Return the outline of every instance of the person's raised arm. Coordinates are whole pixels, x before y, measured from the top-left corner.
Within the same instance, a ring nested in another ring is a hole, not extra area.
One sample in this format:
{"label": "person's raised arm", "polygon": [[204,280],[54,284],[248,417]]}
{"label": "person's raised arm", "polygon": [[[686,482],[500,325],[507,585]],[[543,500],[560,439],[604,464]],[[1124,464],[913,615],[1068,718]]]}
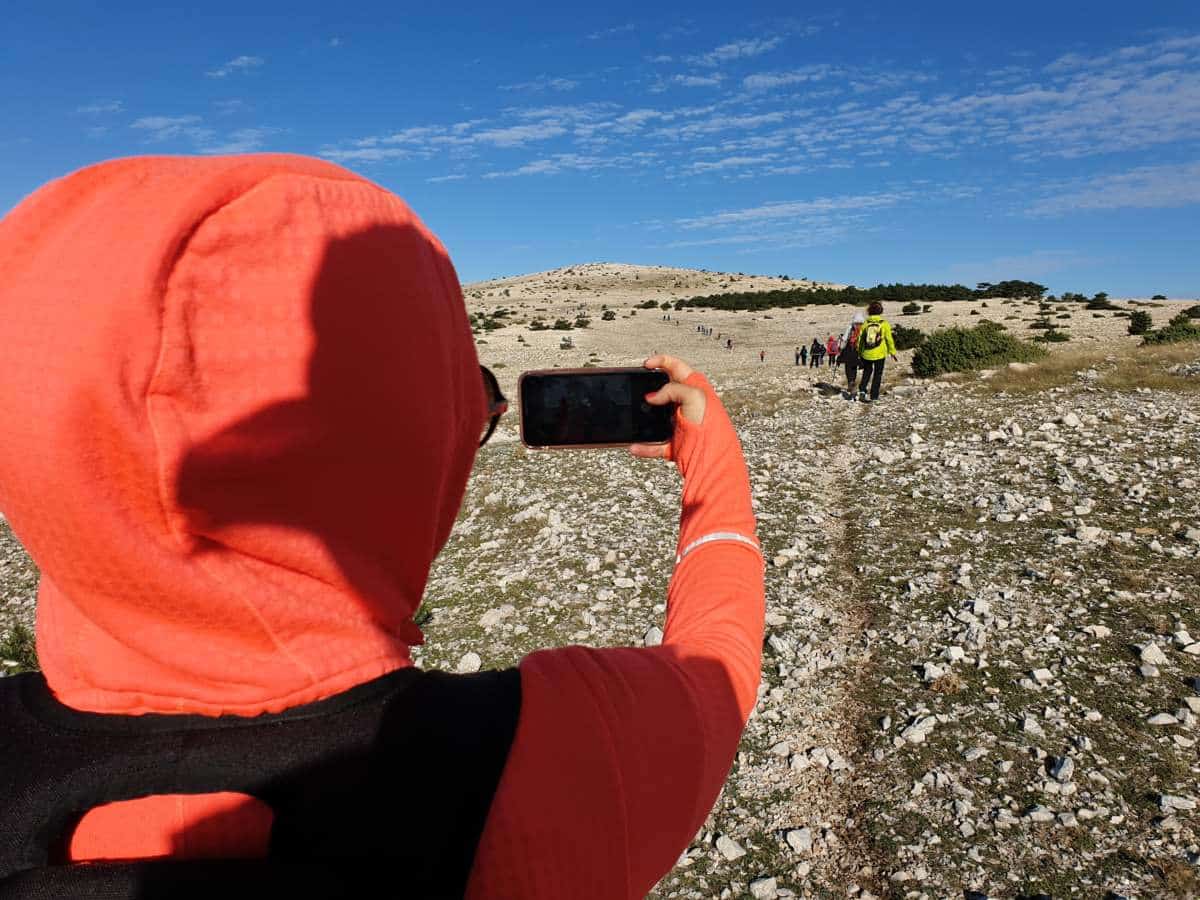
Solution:
{"label": "person's raised arm", "polygon": [[469,897],[578,898],[642,897],[670,868],[704,823],[729,771],[743,727],[755,703],[760,672],[764,609],[762,560],[754,530],[748,475],[738,440],[721,402],[705,378],[677,359],[661,356],[647,360],[646,367],[662,367],[672,376],[669,384],[646,399],[654,404],[677,403],[675,436],[669,445],[634,445],[635,456],[674,459],[684,479],[680,532],[662,645],[657,647],[597,649],[574,647],[535,652],[521,662],[522,706],[517,733],[479,845],[468,893]]}

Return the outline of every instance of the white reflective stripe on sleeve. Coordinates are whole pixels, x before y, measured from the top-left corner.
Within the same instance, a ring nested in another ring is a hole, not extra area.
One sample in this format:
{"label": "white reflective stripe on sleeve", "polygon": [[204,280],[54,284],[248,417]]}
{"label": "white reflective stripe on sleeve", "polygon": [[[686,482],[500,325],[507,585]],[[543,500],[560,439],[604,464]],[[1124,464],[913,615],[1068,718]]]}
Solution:
{"label": "white reflective stripe on sleeve", "polygon": [[761,554],[761,549],[755,540],[742,534],[733,532],[716,532],[701,537],[692,542],[677,555],[676,560],[677,565],[692,551],[705,544],[718,541],[733,541],[745,544]]}

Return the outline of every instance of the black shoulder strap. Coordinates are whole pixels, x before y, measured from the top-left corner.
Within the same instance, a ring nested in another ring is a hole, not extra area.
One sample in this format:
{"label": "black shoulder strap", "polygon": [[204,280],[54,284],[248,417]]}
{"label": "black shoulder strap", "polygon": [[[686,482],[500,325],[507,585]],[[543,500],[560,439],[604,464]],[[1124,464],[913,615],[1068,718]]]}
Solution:
{"label": "black shoulder strap", "polygon": [[[0,679],[0,831],[0,898],[6,898],[13,875],[26,891],[40,878],[63,884],[73,879],[104,880],[115,893],[104,894],[94,882],[84,891],[88,896],[121,897],[180,896],[145,892],[170,877],[223,879],[269,876],[274,865],[281,879],[320,885],[320,878],[306,879],[296,867],[309,867],[340,884],[355,884],[365,877],[402,878],[402,896],[461,897],[515,731],[520,705],[520,674],[515,670],[456,676],[407,668],[327,700],[275,714],[249,718],[150,715],[133,717],[81,713],[58,704],[37,673]],[[275,812],[268,860],[252,863],[189,864],[176,870],[175,863],[53,868],[51,850],[84,812],[104,803],[158,794],[220,792],[246,793],[263,801]],[[316,888],[292,896],[337,896]]]}

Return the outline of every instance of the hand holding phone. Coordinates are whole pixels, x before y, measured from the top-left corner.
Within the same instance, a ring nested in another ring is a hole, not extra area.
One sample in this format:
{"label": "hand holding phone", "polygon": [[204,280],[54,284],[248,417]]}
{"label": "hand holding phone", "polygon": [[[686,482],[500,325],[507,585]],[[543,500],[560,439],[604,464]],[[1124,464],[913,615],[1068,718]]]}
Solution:
{"label": "hand holding phone", "polygon": [[631,446],[666,446],[674,433],[674,409],[670,374],[662,368],[644,367],[617,369],[590,368],[569,370],[542,370],[523,373],[518,384],[521,407],[521,430],[523,444],[533,448],[556,449]]}
{"label": "hand holding phone", "polygon": [[[683,418],[695,425],[702,424],[706,410],[707,396],[703,390],[685,383],[694,371],[688,364],[677,358],[666,355],[657,355],[646,360],[643,365],[647,368],[657,368],[669,373],[670,382],[646,400],[653,405],[672,404],[672,408],[677,405]],[[629,449],[633,455],[644,458],[671,458],[671,444],[634,443]]]}

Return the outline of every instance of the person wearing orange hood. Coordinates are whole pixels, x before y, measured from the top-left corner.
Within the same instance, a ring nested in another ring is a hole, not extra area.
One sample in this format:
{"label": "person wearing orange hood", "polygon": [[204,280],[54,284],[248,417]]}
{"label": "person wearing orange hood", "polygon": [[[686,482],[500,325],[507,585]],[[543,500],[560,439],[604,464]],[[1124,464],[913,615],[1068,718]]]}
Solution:
{"label": "person wearing orange hood", "polygon": [[397,196],[331,162],[286,155],[125,159],[92,166],[39,189],[0,222],[0,508],[40,568],[36,644],[43,671],[0,680],[0,896],[186,896],[180,885],[285,887],[298,896],[366,896],[383,876],[402,896],[496,898],[637,898],[651,890],[701,828],[727,774],[758,691],[764,611],[762,568],[744,458],[730,421],[710,384],[678,359],[655,357],[672,379],[650,402],[678,404],[672,443],[631,448],[637,456],[672,458],[683,477],[682,518],[661,646],[538,650],[510,671],[453,676],[414,668],[408,648],[424,640],[414,621],[432,561],[449,537],[478,448],[503,405],[480,370],[457,277],[444,248]]}

